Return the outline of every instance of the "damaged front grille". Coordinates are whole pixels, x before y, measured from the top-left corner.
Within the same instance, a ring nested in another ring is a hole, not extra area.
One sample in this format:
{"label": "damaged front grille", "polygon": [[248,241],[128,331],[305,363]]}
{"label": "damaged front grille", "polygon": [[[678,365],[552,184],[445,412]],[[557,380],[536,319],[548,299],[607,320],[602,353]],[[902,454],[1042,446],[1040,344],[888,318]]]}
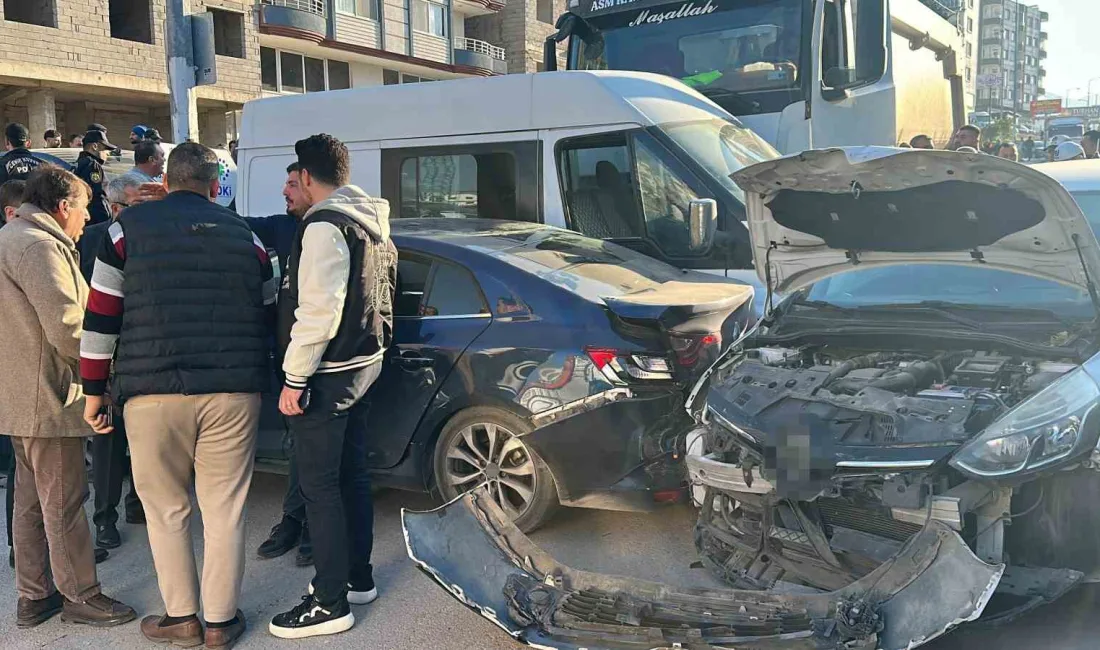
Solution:
{"label": "damaged front grille", "polygon": [[817,507],[826,530],[830,537],[834,526],[847,528],[897,541],[905,541],[920,531],[921,526],[916,524],[893,519],[888,508],[855,502],[844,498],[819,498],[813,502]]}
{"label": "damaged front grille", "polygon": [[805,630],[810,624],[810,618],[805,610],[792,610],[788,608],[754,606],[751,613],[745,605],[724,601],[701,602],[697,599],[669,598],[656,603],[594,589],[588,589],[567,594],[554,618],[558,624],[580,629],[586,625],[621,625],[682,631],[688,628],[703,630],[708,638],[773,635]]}

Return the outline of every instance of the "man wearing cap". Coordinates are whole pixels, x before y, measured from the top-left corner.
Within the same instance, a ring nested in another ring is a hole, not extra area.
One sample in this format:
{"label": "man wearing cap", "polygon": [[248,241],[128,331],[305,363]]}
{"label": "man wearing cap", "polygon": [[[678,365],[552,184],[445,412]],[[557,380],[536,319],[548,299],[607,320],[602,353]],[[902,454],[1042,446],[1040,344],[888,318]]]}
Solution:
{"label": "man wearing cap", "polygon": [[29,150],[30,142],[28,129],[24,125],[17,123],[10,123],[5,129],[5,145],[7,153],[0,157],[0,185],[9,180],[26,180],[32,171],[42,164],[41,160],[33,156]]}
{"label": "man wearing cap", "polygon": [[92,188],[93,196],[88,209],[91,225],[107,221],[111,218],[110,205],[105,190],[104,162],[101,152],[113,151],[119,148],[107,141],[106,134],[101,130],[89,129],[83,137],[83,150],[78,158],[74,173],[88,184]]}
{"label": "man wearing cap", "polygon": [[130,134],[130,142],[132,146],[135,146],[146,138],[147,127],[143,125],[135,125]]}

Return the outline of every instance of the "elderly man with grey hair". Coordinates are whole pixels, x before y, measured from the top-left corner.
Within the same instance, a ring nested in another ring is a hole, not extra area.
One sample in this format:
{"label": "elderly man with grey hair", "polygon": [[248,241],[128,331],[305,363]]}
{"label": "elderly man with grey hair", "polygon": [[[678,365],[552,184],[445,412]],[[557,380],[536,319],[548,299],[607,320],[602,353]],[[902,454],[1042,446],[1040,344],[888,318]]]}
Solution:
{"label": "elderly man with grey hair", "polygon": [[[122,538],[117,526],[118,518],[118,506],[121,500],[124,478],[131,473],[126,455],[127,441],[120,409],[115,408],[115,429],[112,433],[93,437],[91,442],[94,496],[93,522],[96,546],[105,549],[113,549],[121,546]],[[127,174],[112,179],[106,186],[105,190],[110,206],[112,220],[88,226],[80,242],[80,267],[86,281],[91,283],[95,256],[107,235],[110,224],[116,220],[124,209],[144,201],[141,190],[143,182],[140,178]],[[125,500],[125,520],[127,524],[141,525],[145,523],[145,514],[132,479]]]}

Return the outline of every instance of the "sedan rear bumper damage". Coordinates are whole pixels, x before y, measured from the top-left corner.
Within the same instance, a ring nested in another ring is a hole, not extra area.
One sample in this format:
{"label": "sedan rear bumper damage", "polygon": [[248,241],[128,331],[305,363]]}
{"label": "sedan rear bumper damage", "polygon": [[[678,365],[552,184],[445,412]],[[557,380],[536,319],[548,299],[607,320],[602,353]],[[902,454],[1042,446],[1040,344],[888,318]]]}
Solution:
{"label": "sedan rear bumper damage", "polygon": [[1005,566],[987,564],[978,559],[950,527],[933,520],[892,559],[848,587],[829,593],[797,595],[731,590],[682,589],[649,582],[579,571],[555,561],[515,528],[483,490],[477,489],[430,513],[402,512],[407,549],[414,562],[453,596],[521,642],[540,648],[633,650],[737,648],[741,650],[798,649],[831,649],[900,650],[923,645],[959,624],[978,619],[1000,581]]}

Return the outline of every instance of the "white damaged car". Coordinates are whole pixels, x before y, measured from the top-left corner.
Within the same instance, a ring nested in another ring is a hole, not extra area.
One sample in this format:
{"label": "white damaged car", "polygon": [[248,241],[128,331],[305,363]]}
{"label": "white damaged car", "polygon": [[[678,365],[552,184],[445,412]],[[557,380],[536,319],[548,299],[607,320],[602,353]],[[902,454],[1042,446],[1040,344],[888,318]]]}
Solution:
{"label": "white damaged car", "polygon": [[995,157],[942,151],[859,148],[814,151],[757,164],[733,175],[745,192],[757,274],[783,300],[766,306],[762,322],[727,349],[686,399],[699,425],[684,435],[688,474],[701,508],[694,538],[705,565],[732,585],[730,591],[685,589],[574,570],[553,560],[517,530],[483,493],[473,492],[432,513],[404,513],[410,557],[447,590],[517,639],[536,647],[567,649],[852,648],[899,650],[921,646],[964,622],[1013,616],[1060,597],[1100,564],[1100,517],[1093,506],[1100,494],[1100,337],[1098,333],[1100,248],[1082,212],[1061,184],[1033,169]]}

